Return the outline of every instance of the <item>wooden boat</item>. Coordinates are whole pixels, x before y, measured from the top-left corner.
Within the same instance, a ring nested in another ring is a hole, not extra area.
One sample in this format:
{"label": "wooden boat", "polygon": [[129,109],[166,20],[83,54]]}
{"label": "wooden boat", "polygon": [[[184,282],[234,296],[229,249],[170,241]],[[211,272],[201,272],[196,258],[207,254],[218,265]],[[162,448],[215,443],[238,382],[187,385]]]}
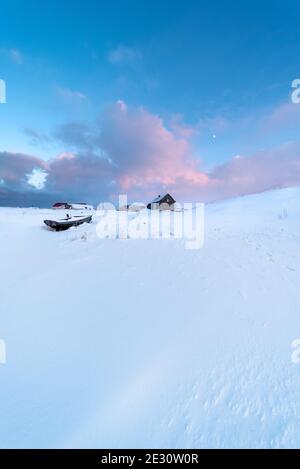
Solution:
{"label": "wooden boat", "polygon": [[86,216],[78,215],[80,216],[68,216],[65,218],[57,220],[44,220],[44,222],[47,226],[56,231],[63,231],[68,229],[74,226],[78,226],[84,223],[90,223],[92,219],[92,215]]}

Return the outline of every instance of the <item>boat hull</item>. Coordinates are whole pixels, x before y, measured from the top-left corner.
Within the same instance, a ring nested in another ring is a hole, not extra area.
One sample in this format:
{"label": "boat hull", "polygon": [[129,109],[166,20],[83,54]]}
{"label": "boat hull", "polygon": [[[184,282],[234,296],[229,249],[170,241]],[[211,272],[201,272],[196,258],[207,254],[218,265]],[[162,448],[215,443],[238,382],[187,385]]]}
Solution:
{"label": "boat hull", "polygon": [[44,220],[44,222],[47,226],[53,230],[58,231],[64,231],[74,226],[78,226],[84,223],[90,223],[92,219],[92,216],[88,216],[83,218],[81,217],[76,220],[76,217],[73,218],[69,220],[68,219],[55,221],[56,220]]}

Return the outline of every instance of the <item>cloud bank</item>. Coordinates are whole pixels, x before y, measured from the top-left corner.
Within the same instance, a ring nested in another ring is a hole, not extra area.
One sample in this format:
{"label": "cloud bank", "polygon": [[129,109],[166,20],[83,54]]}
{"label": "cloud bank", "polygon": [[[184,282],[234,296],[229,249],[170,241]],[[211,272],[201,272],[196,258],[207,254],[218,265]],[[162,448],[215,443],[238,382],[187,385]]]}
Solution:
{"label": "cloud bank", "polygon": [[124,102],[120,101],[106,108],[99,122],[93,125],[71,122],[56,128],[55,137],[65,150],[50,161],[45,161],[37,157],[18,153],[0,152],[0,170],[1,190],[18,191],[29,191],[34,187],[40,192],[54,195],[59,194],[66,199],[85,199],[94,203],[112,199],[120,193],[127,193],[131,200],[146,200],[164,191],[170,191],[178,200],[185,201],[194,200],[208,202],[241,195],[260,192],[275,188],[300,185],[300,147],[298,143],[285,144],[272,150],[262,151],[250,157],[236,156],[225,163],[216,167],[210,172],[204,172],[201,168],[201,161],[192,144],[193,129],[183,125],[177,117],[168,129],[161,118],[142,108],[129,109]]}

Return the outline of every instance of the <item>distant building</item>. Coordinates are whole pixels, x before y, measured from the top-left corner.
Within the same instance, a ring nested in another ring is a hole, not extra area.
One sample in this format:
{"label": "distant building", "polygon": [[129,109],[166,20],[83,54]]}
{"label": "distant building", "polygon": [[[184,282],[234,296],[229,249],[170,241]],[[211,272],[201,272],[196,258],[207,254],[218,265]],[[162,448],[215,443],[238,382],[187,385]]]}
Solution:
{"label": "distant building", "polygon": [[163,196],[160,195],[158,196],[150,202],[147,206],[148,209],[150,209],[171,210],[176,202],[174,198],[168,193]]}
{"label": "distant building", "polygon": [[93,206],[89,205],[85,203],[73,203],[61,202],[57,202],[51,207],[54,209],[64,209],[71,210],[69,209],[80,210],[93,210]]}
{"label": "distant building", "polygon": [[52,208],[55,209],[68,209],[68,211],[71,207],[71,205],[66,202],[58,202],[54,204],[53,204]]}

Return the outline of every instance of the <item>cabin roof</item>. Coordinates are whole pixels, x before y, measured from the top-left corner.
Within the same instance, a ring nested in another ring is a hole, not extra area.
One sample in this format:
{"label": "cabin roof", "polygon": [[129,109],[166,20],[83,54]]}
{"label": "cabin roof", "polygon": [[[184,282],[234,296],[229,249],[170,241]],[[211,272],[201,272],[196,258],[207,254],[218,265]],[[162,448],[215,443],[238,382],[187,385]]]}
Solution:
{"label": "cabin roof", "polygon": [[159,203],[159,202],[167,197],[171,198],[175,203],[175,199],[168,193],[167,193],[163,195],[159,195],[150,202],[153,203]]}

